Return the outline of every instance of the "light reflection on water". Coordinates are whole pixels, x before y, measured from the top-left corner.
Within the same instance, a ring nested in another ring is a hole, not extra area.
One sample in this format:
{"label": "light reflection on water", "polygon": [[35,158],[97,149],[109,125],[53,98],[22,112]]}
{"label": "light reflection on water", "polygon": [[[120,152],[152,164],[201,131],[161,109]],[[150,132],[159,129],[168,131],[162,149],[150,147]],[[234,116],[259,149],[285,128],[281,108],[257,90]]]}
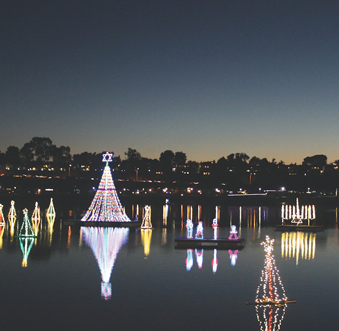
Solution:
{"label": "light reflection on water", "polygon": [[[266,207],[221,207],[216,209],[220,220],[219,237],[228,238],[230,224],[236,224],[241,237],[245,239],[245,248],[239,251],[218,250],[188,251],[174,248],[174,239],[185,234],[186,229],[181,222],[181,215],[185,221],[187,211],[191,214],[191,207],[162,206],[152,208],[152,223],[155,228],[146,233],[136,229],[100,229],[63,227],[57,218],[52,235],[44,222],[40,227],[37,243],[32,247],[27,258],[27,268],[22,268],[23,253],[20,248],[19,239],[12,236],[7,226],[2,233],[2,247],[0,251],[0,294],[0,302],[2,309],[2,329],[7,330],[20,330],[33,318],[35,329],[62,330],[91,330],[96,328],[122,330],[226,330],[234,328],[242,330],[260,330],[254,307],[245,306],[245,302],[254,301],[264,263],[265,255],[261,243],[267,234],[275,240],[275,259],[288,297],[297,299],[297,303],[287,308],[280,326],[280,330],[311,330],[334,329],[338,326],[336,308],[339,284],[327,280],[339,278],[338,233],[334,216],[332,228],[313,236],[304,234],[303,240],[297,233],[282,233],[266,226],[275,215],[275,211]],[[216,213],[215,205],[208,210],[203,206],[192,206],[192,214],[195,225],[199,218],[204,224],[206,237],[213,237],[212,221]],[[101,288],[100,281],[111,285]],[[143,210],[141,206],[134,210]]]}

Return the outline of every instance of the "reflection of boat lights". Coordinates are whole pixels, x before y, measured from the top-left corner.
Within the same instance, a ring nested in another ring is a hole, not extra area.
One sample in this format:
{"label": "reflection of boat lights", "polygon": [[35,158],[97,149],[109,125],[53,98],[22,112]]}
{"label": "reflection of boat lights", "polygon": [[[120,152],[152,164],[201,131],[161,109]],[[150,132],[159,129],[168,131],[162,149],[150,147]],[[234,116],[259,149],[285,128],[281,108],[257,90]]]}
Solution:
{"label": "reflection of boat lights", "polygon": [[0,249],[2,248],[3,244],[3,237],[4,233],[5,225],[0,225]]}
{"label": "reflection of boat lights", "polygon": [[187,257],[185,262],[186,266],[186,270],[189,271],[190,271],[193,265],[193,249],[187,249]]}
{"label": "reflection of boat lights", "polygon": [[146,259],[150,252],[151,239],[152,237],[152,230],[150,229],[141,229],[141,240],[143,247],[144,245],[144,250],[145,257]]}
{"label": "reflection of boat lights", "polygon": [[168,214],[169,209],[169,205],[166,203],[163,207],[163,225],[166,226],[167,226]]}
{"label": "reflection of boat lights", "polygon": [[203,249],[195,249],[196,261],[199,269],[202,269],[203,265]]}
{"label": "reflection of boat lights", "polygon": [[238,254],[238,250],[236,250],[233,252],[230,248],[228,251],[230,258],[232,267],[233,266],[237,265],[236,264],[238,255],[236,254]]}
{"label": "reflection of boat lights", "polygon": [[213,273],[216,273],[217,272],[218,264],[217,253],[217,249],[214,249],[212,264],[212,269]]}
{"label": "reflection of boat lights", "polygon": [[2,209],[3,209],[3,205],[1,203],[0,206],[0,226],[3,225],[5,225],[5,221]]}
{"label": "reflection of boat lights", "polygon": [[117,255],[122,246],[127,242],[129,230],[128,228],[105,228],[81,227],[81,234],[87,245],[91,248],[96,259],[101,273],[102,282],[101,289],[101,296],[106,300],[111,299],[111,288],[110,279],[111,275]]}
{"label": "reflection of boat lights", "polygon": [[290,232],[292,233],[286,232],[282,233],[281,242],[281,250],[282,258],[296,258],[296,263],[298,266],[299,257],[306,260],[314,259],[315,255],[316,245],[316,233],[310,233],[298,231],[296,232]]}

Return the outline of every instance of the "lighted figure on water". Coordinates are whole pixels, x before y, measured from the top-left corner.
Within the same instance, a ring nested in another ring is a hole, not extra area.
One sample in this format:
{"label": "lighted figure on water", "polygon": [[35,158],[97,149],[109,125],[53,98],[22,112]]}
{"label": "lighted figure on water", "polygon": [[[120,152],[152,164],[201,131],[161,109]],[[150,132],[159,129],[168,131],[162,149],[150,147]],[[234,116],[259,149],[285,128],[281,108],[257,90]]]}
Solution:
{"label": "lighted figure on water", "polygon": [[0,226],[3,225],[5,225],[5,219],[3,213],[3,206],[4,205],[0,204]]}
{"label": "lighted figure on water", "polygon": [[10,233],[12,237],[14,234],[14,229],[16,221],[16,211],[14,206],[15,202],[12,199],[11,203],[11,206],[8,215],[8,219],[10,226]]}
{"label": "lighted figure on water", "polygon": [[101,273],[102,282],[101,285],[101,297],[106,300],[110,300],[112,293],[110,279],[113,268],[119,251],[123,245],[127,243],[128,240],[129,228],[99,227],[81,227],[81,236],[86,243],[91,248],[96,259]]}
{"label": "lighted figure on water", "polygon": [[236,264],[238,255],[236,254],[238,254],[238,250],[236,250],[233,252],[230,248],[228,251],[230,258],[232,267],[233,266],[237,265]]}
{"label": "lighted figure on water", "polygon": [[150,253],[150,250],[152,234],[152,230],[150,229],[141,229],[141,239],[142,245],[144,246],[144,250],[145,260]]}
{"label": "lighted figure on water", "polygon": [[145,211],[145,213],[141,226],[142,229],[152,229],[151,216],[151,207],[148,205],[146,205],[144,209]]}
{"label": "lighted figure on water", "polygon": [[202,269],[203,265],[203,254],[204,250],[202,249],[195,249],[196,261],[199,269]]}
{"label": "lighted figure on water", "polygon": [[187,219],[186,223],[187,233],[187,238],[189,239],[193,238],[193,223],[191,219]]}
{"label": "lighted figure on water", "polygon": [[297,197],[296,199],[296,205],[282,205],[281,210],[281,214],[282,222],[284,225],[286,220],[290,220],[292,224],[300,225],[304,223],[304,221],[308,221],[307,222],[308,227],[310,225],[310,221],[315,219],[316,217],[315,209],[315,205],[302,205],[300,209],[299,203],[299,199]]}
{"label": "lighted figure on water", "polygon": [[217,218],[214,218],[212,222],[213,234],[214,239],[217,239],[218,235],[218,222]]}
{"label": "lighted figure on water", "polygon": [[23,222],[20,229],[18,237],[35,237],[35,235],[31,224],[28,215],[28,210],[25,208],[23,211],[24,216],[23,218]]}
{"label": "lighted figure on water", "polygon": [[212,269],[213,273],[216,273],[217,272],[218,264],[217,253],[217,249],[214,249],[212,264]]}
{"label": "lighted figure on water", "polygon": [[231,239],[235,240],[238,240],[239,238],[238,239],[237,233],[238,233],[235,225],[232,225],[231,227],[230,234],[228,238],[228,239],[233,240]]}
{"label": "lighted figure on water", "polygon": [[197,226],[195,238],[198,239],[202,239],[204,238],[203,231],[203,222],[201,221],[199,221]]}
{"label": "lighted figure on water", "polygon": [[186,266],[186,270],[189,271],[190,271],[193,265],[193,249],[187,249],[187,257],[185,262]]}
{"label": "lighted figure on water", "polygon": [[122,206],[116,191],[115,185],[112,177],[111,170],[109,166],[109,162],[112,162],[113,154],[106,152],[103,156],[102,162],[105,162],[105,166],[104,171],[97,190],[95,195],[89,208],[81,220],[82,221],[88,221],[111,222],[131,222],[131,221],[126,214],[124,209]]}
{"label": "lighted figure on water", "polygon": [[46,216],[49,226],[50,232],[52,232],[56,215],[54,206],[52,197],[50,200],[50,204],[47,210]]}
{"label": "lighted figure on water", "polygon": [[39,227],[40,223],[40,207],[38,206],[38,202],[35,203],[35,208],[32,215],[31,219],[32,223],[32,225],[34,232],[35,236],[39,235],[38,234]]}

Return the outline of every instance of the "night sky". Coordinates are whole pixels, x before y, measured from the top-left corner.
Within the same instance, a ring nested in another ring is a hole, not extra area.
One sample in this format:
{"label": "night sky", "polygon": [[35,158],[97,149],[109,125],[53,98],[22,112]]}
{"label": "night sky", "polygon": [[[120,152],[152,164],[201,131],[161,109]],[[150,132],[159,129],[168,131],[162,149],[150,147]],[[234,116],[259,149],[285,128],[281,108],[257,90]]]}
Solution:
{"label": "night sky", "polygon": [[326,154],[329,162],[339,159],[339,1],[287,0],[214,0],[1,0],[0,5],[0,149],[4,153],[9,145],[14,145],[20,148],[33,137],[50,137],[56,146],[70,145],[71,153],[113,151],[122,157],[129,147],[136,149],[143,157],[156,158],[167,149],[186,152],[188,160],[202,161],[215,160],[232,153],[243,152],[251,156],[301,163],[306,156]]}

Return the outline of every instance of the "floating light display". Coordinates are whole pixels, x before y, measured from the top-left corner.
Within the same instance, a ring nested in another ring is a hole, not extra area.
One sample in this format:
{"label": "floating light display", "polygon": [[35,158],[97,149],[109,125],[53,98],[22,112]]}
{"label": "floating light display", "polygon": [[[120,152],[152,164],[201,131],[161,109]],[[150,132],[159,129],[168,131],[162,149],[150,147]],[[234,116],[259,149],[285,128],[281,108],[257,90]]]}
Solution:
{"label": "floating light display", "polygon": [[237,233],[238,233],[235,225],[232,225],[230,230],[230,234],[228,238],[230,240],[238,240],[239,238],[238,239]]}
{"label": "floating light display", "polygon": [[264,246],[265,256],[264,268],[260,280],[260,284],[257,289],[255,301],[255,308],[258,322],[262,331],[276,331],[280,330],[282,320],[283,320],[288,303],[292,303],[296,300],[288,300],[274,259],[273,250],[274,239],[270,239],[270,237],[266,235],[266,240],[261,244]]}
{"label": "floating light display", "polygon": [[306,233],[299,231],[295,232],[286,232],[282,233],[281,240],[281,250],[282,258],[290,258],[288,259],[295,258],[296,260],[296,264],[298,265],[300,257],[302,259],[309,260],[314,259],[315,255],[316,245],[316,233]]}
{"label": "floating light display", "polygon": [[213,259],[211,265],[212,263],[212,269],[213,273],[216,273],[217,272],[218,264],[217,253],[217,249],[214,249],[213,255]]}
{"label": "floating light display", "polygon": [[3,225],[5,225],[5,219],[3,213],[3,206],[4,205],[0,204],[0,226]]}
{"label": "floating light display", "polygon": [[47,210],[46,216],[49,226],[50,232],[52,232],[56,215],[56,214],[55,210],[54,205],[52,197],[50,200],[50,204]]}
{"label": "floating light display", "polygon": [[203,265],[203,256],[204,250],[202,249],[195,249],[196,260],[198,268],[201,269],[202,269]]}
{"label": "floating light display", "polygon": [[81,220],[82,221],[88,221],[111,222],[129,222],[131,221],[126,214],[124,209],[122,206],[116,191],[115,185],[112,177],[111,170],[108,164],[112,161],[113,153],[106,152],[103,156],[102,161],[106,163],[102,177],[100,181],[99,186],[95,195],[89,208]]}
{"label": "floating light display", "polygon": [[141,226],[142,229],[152,229],[151,216],[151,207],[148,205],[146,205],[144,209],[145,211],[145,213]]}
{"label": "floating light display", "polygon": [[193,249],[187,249],[187,257],[185,261],[186,266],[186,270],[189,271],[192,269],[193,263]]}
{"label": "floating light display", "polygon": [[216,218],[214,218],[212,222],[213,234],[213,238],[216,239],[218,238],[218,219]]}
{"label": "floating light display", "polygon": [[144,249],[145,259],[150,254],[150,250],[152,234],[152,230],[150,229],[141,229],[141,240],[143,247],[144,245]]}
{"label": "floating light display", "polygon": [[192,239],[193,237],[193,223],[191,219],[187,219],[186,221],[187,237],[188,239]]}
{"label": "floating light display", "polygon": [[32,214],[31,221],[32,221],[32,225],[35,236],[39,235],[38,234],[40,222],[40,207],[38,206],[38,202],[35,203],[35,208]]}
{"label": "floating light display", "polygon": [[98,264],[101,274],[102,281],[101,286],[101,295],[103,299],[108,300],[110,299],[112,293],[110,279],[111,275],[118,253],[121,248],[128,240],[129,228],[108,228],[86,227],[81,227],[81,237],[92,250]]}
{"label": "floating light display", "polygon": [[310,221],[315,219],[316,217],[315,209],[315,205],[302,205],[300,209],[300,207],[298,198],[296,198],[296,205],[282,205],[281,209],[281,213],[282,223],[284,224],[286,220],[290,220],[293,224],[299,225],[303,224],[304,221],[307,221],[309,226],[310,225]]}
{"label": "floating light display", "polygon": [[202,239],[204,238],[203,231],[203,222],[201,221],[199,221],[197,226],[195,238],[198,239]]}
{"label": "floating light display", "polygon": [[12,199],[11,204],[11,206],[8,215],[8,219],[10,226],[10,231],[12,237],[14,234],[14,229],[16,221],[16,211],[14,206],[15,204],[15,203]]}
{"label": "floating light display", "polygon": [[21,226],[18,237],[35,237],[35,235],[31,224],[28,215],[28,210],[25,208],[23,211],[24,216],[22,225]]}

